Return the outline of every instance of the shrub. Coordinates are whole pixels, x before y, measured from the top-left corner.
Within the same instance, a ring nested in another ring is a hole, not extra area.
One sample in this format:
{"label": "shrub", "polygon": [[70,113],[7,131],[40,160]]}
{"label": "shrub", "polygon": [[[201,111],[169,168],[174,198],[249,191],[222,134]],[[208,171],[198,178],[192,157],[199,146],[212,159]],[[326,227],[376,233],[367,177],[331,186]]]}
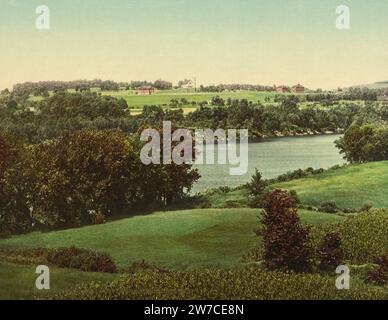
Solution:
{"label": "shrub", "polygon": [[327,213],[331,213],[334,214],[339,212],[340,210],[337,206],[335,202],[325,202],[321,204],[318,210],[321,212]]}
{"label": "shrub", "polygon": [[369,282],[375,283],[379,285],[386,285],[388,282],[388,254],[387,254],[377,258],[376,261],[377,267],[370,271],[367,278]]}
{"label": "shrub", "polygon": [[83,271],[92,272],[96,272],[113,273],[117,272],[116,266],[112,260],[107,254],[95,252],[85,252],[80,254],[73,257],[70,262],[69,267],[71,268],[78,269]]}
{"label": "shrub", "polygon": [[257,231],[257,235],[263,237],[263,256],[265,265],[269,270],[284,269],[299,272],[303,272],[310,269],[310,261],[312,253],[309,242],[309,228],[301,226],[299,218],[297,214],[296,203],[295,199],[290,196],[286,191],[276,190],[267,195],[264,204],[264,212],[261,220],[263,228]]}
{"label": "shrub", "polygon": [[373,205],[369,203],[365,204],[358,210],[361,212],[369,212],[373,207]]}
{"label": "shrub", "polygon": [[84,249],[74,247],[68,248],[60,248],[56,249],[42,248],[23,250],[0,250],[0,256],[6,260],[17,263],[50,264],[63,268],[72,268],[90,272],[97,272],[114,273],[118,271],[115,264],[110,256],[106,254]]}
{"label": "shrub", "polygon": [[71,262],[74,258],[87,252],[86,250],[81,249],[74,247],[69,247],[71,248],[51,249],[48,254],[47,257],[48,262],[53,264],[59,267],[64,267],[62,268],[70,267]]}
{"label": "shrub", "polygon": [[335,270],[336,267],[340,265],[343,260],[344,253],[341,247],[341,239],[339,234],[335,232],[330,232],[326,234],[326,235],[320,247],[320,252],[319,250],[320,258],[320,267],[322,270],[331,271]]}
{"label": "shrub", "polygon": [[218,189],[223,193],[227,193],[232,191],[232,189],[228,186],[222,186]]}
{"label": "shrub", "polygon": [[318,248],[320,243],[321,243],[328,232],[336,232],[340,235],[342,242],[342,248],[344,252],[344,259],[349,261],[353,264],[362,264],[371,263],[378,257],[385,254],[388,247],[388,210],[380,209],[375,209],[370,212],[365,212],[352,216],[347,217],[344,221],[337,225],[333,225],[317,226],[313,228],[312,237],[315,248]]}
{"label": "shrub", "polygon": [[267,185],[266,180],[265,182],[262,178],[262,174],[257,170],[259,169],[255,169],[255,173],[252,177],[250,182],[247,185],[249,192],[249,194],[253,197],[257,197],[262,195]]}

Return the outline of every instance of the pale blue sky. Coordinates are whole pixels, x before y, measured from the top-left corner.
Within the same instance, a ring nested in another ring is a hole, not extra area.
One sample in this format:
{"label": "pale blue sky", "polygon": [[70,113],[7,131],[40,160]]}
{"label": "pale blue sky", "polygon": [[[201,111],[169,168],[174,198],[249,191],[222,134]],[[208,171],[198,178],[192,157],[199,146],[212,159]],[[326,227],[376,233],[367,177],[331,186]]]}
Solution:
{"label": "pale blue sky", "polygon": [[[0,51],[1,65],[0,88],[22,81],[87,79],[98,78],[125,81],[140,79],[154,80],[160,77],[175,82],[183,78],[196,76],[200,84],[218,83],[293,84],[300,82],[311,88],[330,88],[384,80],[388,80],[388,25],[386,21],[388,14],[388,0],[266,0],[81,0],[0,0]],[[335,28],[335,8],[341,4],[349,5],[351,10],[351,30],[340,31]],[[42,3],[51,9],[51,29],[46,32],[35,29],[35,8]]]}

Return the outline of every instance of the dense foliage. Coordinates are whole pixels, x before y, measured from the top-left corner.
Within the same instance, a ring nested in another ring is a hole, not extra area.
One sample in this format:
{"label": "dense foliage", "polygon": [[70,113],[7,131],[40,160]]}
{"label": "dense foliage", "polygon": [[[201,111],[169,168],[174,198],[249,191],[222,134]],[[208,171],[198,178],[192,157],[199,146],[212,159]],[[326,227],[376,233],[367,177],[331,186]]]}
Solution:
{"label": "dense foliage", "polygon": [[112,131],[81,130],[47,142],[27,147],[8,134],[0,134],[0,158],[1,170],[0,174],[1,198],[0,205],[1,233],[4,235],[28,231],[32,229],[68,227],[78,226],[97,222],[97,217],[103,215],[108,217],[130,213],[133,209],[146,208],[154,204],[161,206],[180,200],[200,176],[189,164],[181,165],[149,165],[146,170],[140,159],[141,142],[137,134],[129,138],[123,133]]}
{"label": "dense foliage", "polygon": [[[13,93],[19,96],[28,96],[30,95],[47,97],[50,91],[57,92],[63,92],[66,90],[74,90],[77,92],[91,91],[93,89],[98,89],[102,91],[118,91],[121,89],[129,90],[138,88],[142,86],[153,86],[160,90],[172,89],[172,83],[161,79],[156,80],[155,82],[141,81],[121,82],[117,82],[109,80],[104,80],[96,79],[94,80],[86,80],[64,81],[50,81],[32,82],[18,83],[13,88]],[[9,93],[8,89],[3,93]]]}
{"label": "dense foliage", "polygon": [[223,99],[217,96],[210,100],[199,103],[200,107],[186,116],[183,115],[183,109],[179,109],[181,102],[187,105],[191,103],[183,98],[178,101],[171,101],[170,108],[165,109],[161,106],[145,106],[139,116],[131,116],[127,103],[124,99],[117,99],[90,92],[67,93],[60,91],[55,94],[37,100],[31,99],[27,96],[20,96],[13,92],[0,96],[0,127],[22,136],[31,143],[36,143],[85,128],[93,128],[98,130],[109,129],[116,129],[128,133],[135,133],[145,124],[151,125],[156,123],[160,125],[163,120],[171,120],[176,127],[193,128],[199,127],[215,129],[222,128],[240,128],[249,129],[251,137],[321,133],[330,132],[342,132],[353,124],[360,125],[372,122],[388,120],[387,105],[378,102],[362,101],[337,102],[329,106],[325,106],[318,102],[301,102],[299,96],[279,96],[273,104],[266,104],[250,102],[243,100]]}
{"label": "dense foliage", "polygon": [[34,218],[42,224],[51,227],[82,225],[91,223],[96,213],[101,212],[108,216],[116,215],[130,209],[138,201],[137,194],[141,195],[145,190],[140,190],[140,171],[141,165],[139,157],[123,133],[118,132],[100,131],[80,131],[73,134],[66,135],[57,140],[35,146],[32,151],[34,182],[32,203]]}
{"label": "dense foliage", "polygon": [[31,223],[30,209],[28,205],[28,195],[31,190],[31,181],[28,175],[28,168],[27,161],[29,156],[27,148],[21,140],[0,130],[0,237],[12,234],[22,233],[30,229]]}
{"label": "dense foliage", "polygon": [[360,126],[356,125],[351,126],[345,133],[344,137],[343,137],[336,142],[337,147],[339,148],[345,159],[352,163],[363,163],[367,162],[388,160],[388,125],[371,125],[369,124]]}

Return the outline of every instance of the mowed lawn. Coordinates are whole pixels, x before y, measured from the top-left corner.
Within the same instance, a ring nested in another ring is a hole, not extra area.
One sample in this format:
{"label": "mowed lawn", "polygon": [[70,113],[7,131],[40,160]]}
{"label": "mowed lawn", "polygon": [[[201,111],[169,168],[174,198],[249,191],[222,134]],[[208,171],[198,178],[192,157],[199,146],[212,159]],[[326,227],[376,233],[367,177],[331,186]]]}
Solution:
{"label": "mowed lawn", "polygon": [[[119,267],[125,267],[136,261],[145,260],[163,267],[182,270],[200,267],[231,267],[241,263],[241,257],[259,243],[259,239],[253,232],[259,225],[258,217],[261,212],[257,209],[203,209],[168,212],[159,212],[146,216],[139,216],[111,222],[101,225],[44,233],[34,233],[0,240],[0,248],[66,247],[75,246],[105,252],[111,255]],[[310,224],[335,223],[340,222],[343,218],[339,216],[305,211],[300,211],[302,222]]]}
{"label": "mowed lawn", "polygon": [[271,187],[275,188],[279,188],[296,191],[303,204],[318,206],[324,202],[334,201],[340,208],[348,208],[357,209],[361,207],[365,204],[370,204],[377,208],[388,208],[388,161],[384,161],[357,165],[353,165],[343,168],[329,171],[319,175],[311,176],[306,178],[285,183],[280,183]]}

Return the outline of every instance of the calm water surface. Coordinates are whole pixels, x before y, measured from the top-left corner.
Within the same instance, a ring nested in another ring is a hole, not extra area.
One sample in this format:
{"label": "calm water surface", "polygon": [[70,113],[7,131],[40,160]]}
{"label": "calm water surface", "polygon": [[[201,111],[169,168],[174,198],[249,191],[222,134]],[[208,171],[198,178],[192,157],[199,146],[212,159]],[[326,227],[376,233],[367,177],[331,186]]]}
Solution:
{"label": "calm water surface", "polygon": [[193,193],[210,188],[224,186],[237,186],[249,181],[257,168],[263,173],[264,178],[273,178],[292,170],[301,169],[312,167],[316,169],[321,168],[328,168],[335,165],[345,163],[337,148],[335,148],[334,141],[338,139],[341,135],[324,135],[320,136],[290,137],[267,139],[261,142],[253,143],[249,143],[249,168],[248,173],[242,176],[229,176],[229,165],[196,165],[202,177],[194,187],[192,191]]}

